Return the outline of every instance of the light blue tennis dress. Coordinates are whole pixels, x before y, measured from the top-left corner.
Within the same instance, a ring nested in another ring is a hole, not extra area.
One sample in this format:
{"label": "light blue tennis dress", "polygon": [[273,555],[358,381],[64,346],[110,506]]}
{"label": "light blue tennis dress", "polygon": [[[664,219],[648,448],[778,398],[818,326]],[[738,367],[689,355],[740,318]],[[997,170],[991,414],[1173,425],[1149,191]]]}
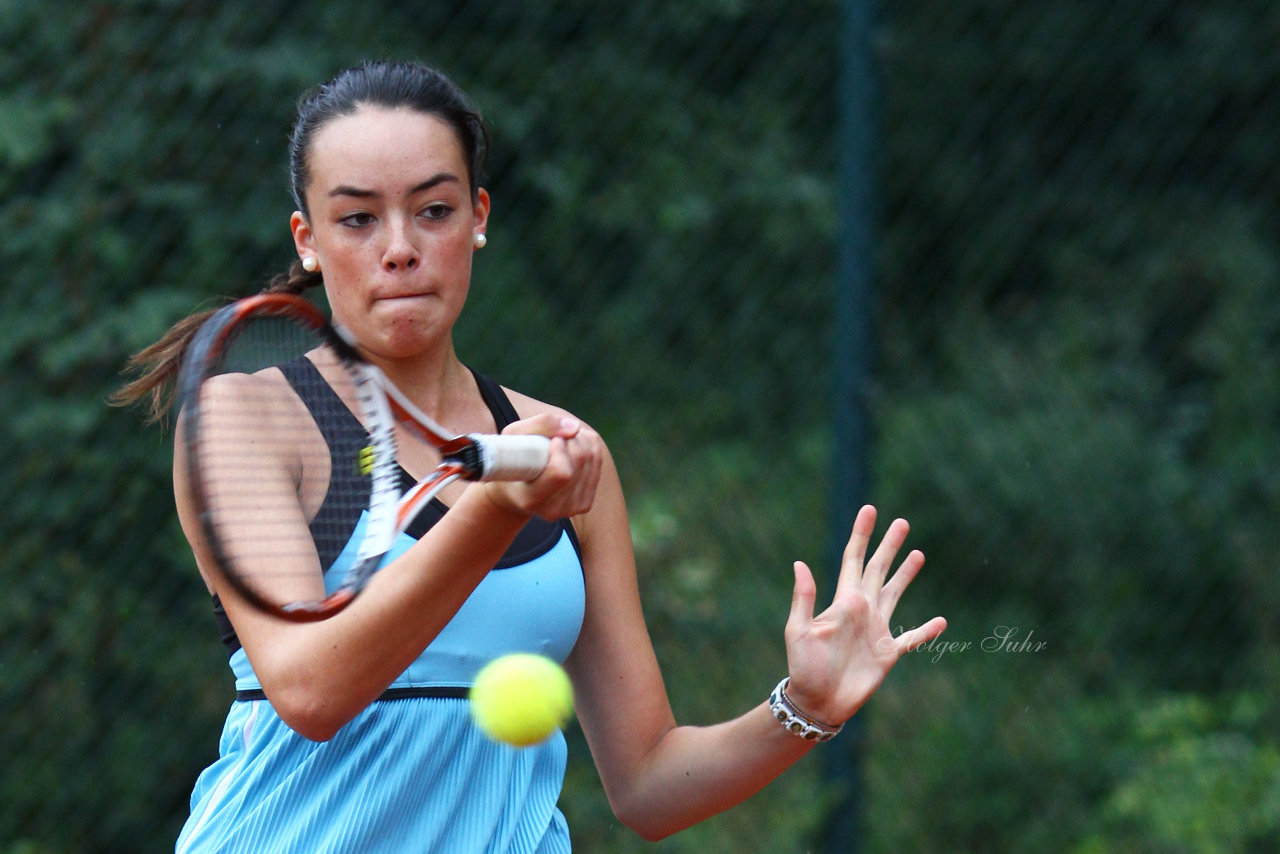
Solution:
{"label": "light blue tennis dress", "polygon": [[[191,797],[191,813],[177,841],[176,852],[322,853],[327,852],[482,852],[510,854],[568,852],[571,846],[565,820],[557,806],[565,771],[567,747],[560,732],[538,745],[518,750],[486,739],[471,722],[466,692],[479,668],[496,656],[515,651],[537,652],[562,662],[571,651],[581,627],[585,596],[581,560],[572,525],[533,519],[441,633],[387,691],[325,743],[312,742],[285,726],[267,699],[219,604],[215,602],[238,692],[221,733],[218,759],[200,774]],[[355,452],[365,444],[363,430],[349,411],[339,406],[306,359],[285,371],[312,413],[336,456]],[[517,417],[498,384],[477,374],[477,382],[500,428]],[[397,545],[392,560],[441,517],[446,508],[437,502]],[[340,573],[345,551],[321,559]],[[357,475],[355,466],[333,466],[333,477]]]}

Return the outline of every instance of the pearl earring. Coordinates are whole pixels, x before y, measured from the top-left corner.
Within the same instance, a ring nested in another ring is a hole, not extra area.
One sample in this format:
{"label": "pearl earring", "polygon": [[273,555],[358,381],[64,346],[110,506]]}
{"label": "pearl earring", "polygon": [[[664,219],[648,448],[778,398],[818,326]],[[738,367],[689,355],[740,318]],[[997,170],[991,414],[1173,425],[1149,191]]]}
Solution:
{"label": "pearl earring", "polygon": [[312,256],[307,256],[302,259],[302,266],[305,271],[309,273],[313,273],[317,271],[319,267],[318,260]]}
{"label": "pearl earring", "polygon": [[487,236],[483,233],[476,233],[473,238],[473,247],[478,250],[484,248],[487,243]]}

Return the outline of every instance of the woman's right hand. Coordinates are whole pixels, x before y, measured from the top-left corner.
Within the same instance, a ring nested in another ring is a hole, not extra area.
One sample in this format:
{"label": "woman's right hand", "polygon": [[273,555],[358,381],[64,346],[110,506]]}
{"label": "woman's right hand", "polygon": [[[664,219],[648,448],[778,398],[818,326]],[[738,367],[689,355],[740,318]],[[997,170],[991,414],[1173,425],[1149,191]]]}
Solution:
{"label": "woman's right hand", "polygon": [[599,479],[604,452],[604,442],[596,431],[581,421],[566,414],[544,413],[509,424],[503,431],[503,435],[542,435],[551,439],[549,460],[541,475],[529,482],[488,481],[482,484],[490,501],[505,511],[552,520],[580,515],[591,509]]}

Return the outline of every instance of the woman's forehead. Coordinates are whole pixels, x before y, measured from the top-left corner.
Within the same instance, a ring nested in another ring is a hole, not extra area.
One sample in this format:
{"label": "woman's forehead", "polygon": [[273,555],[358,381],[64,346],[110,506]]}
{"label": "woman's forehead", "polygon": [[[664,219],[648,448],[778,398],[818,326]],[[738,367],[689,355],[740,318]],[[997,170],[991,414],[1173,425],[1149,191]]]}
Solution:
{"label": "woman's forehead", "polygon": [[440,117],[410,109],[361,106],[354,113],[334,118],[318,129],[313,139],[309,158],[312,181],[324,184],[347,184],[356,185],[394,181],[401,179],[417,182],[423,174],[451,173],[465,179],[466,164],[461,145],[452,127]]}

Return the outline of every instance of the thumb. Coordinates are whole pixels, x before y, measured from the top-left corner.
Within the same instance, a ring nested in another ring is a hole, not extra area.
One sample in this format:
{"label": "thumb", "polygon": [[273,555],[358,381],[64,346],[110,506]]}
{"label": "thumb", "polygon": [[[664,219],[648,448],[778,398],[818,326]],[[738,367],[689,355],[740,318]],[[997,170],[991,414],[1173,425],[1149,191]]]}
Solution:
{"label": "thumb", "polygon": [[570,416],[551,413],[540,413],[540,414],[513,422],[503,429],[502,433],[508,435],[539,435],[551,438],[559,438],[570,439],[577,435],[582,425],[577,419]]}
{"label": "thumb", "polygon": [[813,618],[816,595],[816,587],[811,570],[803,561],[796,561],[793,566],[795,579],[794,584],[792,602],[788,622],[788,628],[798,630],[804,628]]}

